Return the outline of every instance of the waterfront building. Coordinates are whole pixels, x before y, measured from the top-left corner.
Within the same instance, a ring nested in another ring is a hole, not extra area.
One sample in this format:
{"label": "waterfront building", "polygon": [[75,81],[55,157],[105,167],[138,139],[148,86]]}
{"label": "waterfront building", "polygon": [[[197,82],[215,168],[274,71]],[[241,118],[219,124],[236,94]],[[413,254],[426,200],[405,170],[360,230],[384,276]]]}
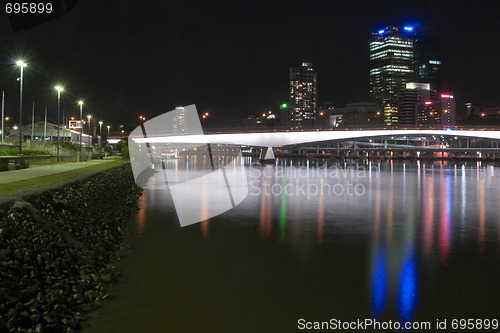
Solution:
{"label": "waterfront building", "polygon": [[439,92],[441,85],[441,65],[438,40],[420,31],[418,33],[413,26],[388,26],[371,33],[370,43],[370,100],[383,108],[385,126],[396,126],[400,120],[405,120],[407,116],[399,117],[399,95],[409,82],[428,83]]}
{"label": "waterfront building", "polygon": [[406,83],[413,81],[414,75],[414,47],[415,33],[413,27],[406,27],[388,26],[371,34],[370,47],[370,97],[371,101],[382,107],[384,116],[384,121],[387,126],[393,126],[397,124],[398,120],[397,107],[399,91],[404,88]]}
{"label": "waterfront building", "polygon": [[453,95],[446,93],[438,94],[434,100],[423,101],[417,105],[417,123],[419,127],[426,128],[432,127],[435,128],[449,128],[456,125],[456,103]]}
{"label": "waterfront building", "polygon": [[[23,141],[30,141],[32,137],[34,141],[57,141],[57,125],[49,122],[40,121],[33,124],[27,124],[22,127]],[[61,142],[75,143],[73,144],[79,143],[80,137],[80,131],[71,129],[65,126],[61,126],[59,130],[59,137]],[[82,144],[90,144],[91,137],[87,134],[84,133],[82,137]],[[17,140],[19,137],[19,132],[17,128],[16,130],[12,130],[12,134],[7,138]]]}
{"label": "waterfront building", "polygon": [[411,126],[417,126],[417,116],[419,108],[426,102],[431,101],[437,101],[437,93],[435,90],[431,90],[431,85],[428,83],[419,83],[411,82],[406,84],[406,87],[400,91],[398,105],[398,122],[400,127]]}
{"label": "waterfront building", "polygon": [[317,120],[318,127],[325,128],[357,129],[374,128],[379,128],[384,125],[382,113],[380,109],[375,103],[367,102],[362,102],[358,103],[352,103],[348,104],[344,107],[339,107],[329,106],[320,108]]}
{"label": "waterfront building", "polygon": [[311,62],[303,62],[299,67],[290,67],[290,79],[289,83],[290,95],[290,102],[289,106],[291,127],[299,128],[309,124],[315,119],[317,104],[317,74]]}
{"label": "waterfront building", "polygon": [[426,32],[424,27],[420,27],[417,34],[415,35],[414,48],[414,60],[415,64],[414,67],[414,82],[421,83],[429,83],[434,90],[438,91],[442,91],[441,80],[441,63],[440,40],[435,36],[431,35]]}

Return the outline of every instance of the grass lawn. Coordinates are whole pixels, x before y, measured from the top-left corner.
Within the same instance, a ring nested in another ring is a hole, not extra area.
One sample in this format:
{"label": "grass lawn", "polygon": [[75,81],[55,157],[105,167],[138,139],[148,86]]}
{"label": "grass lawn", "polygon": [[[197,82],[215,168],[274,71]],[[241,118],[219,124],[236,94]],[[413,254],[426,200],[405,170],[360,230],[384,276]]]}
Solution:
{"label": "grass lawn", "polygon": [[102,170],[108,169],[129,162],[128,160],[116,159],[111,162],[103,163],[78,169],[54,174],[30,179],[23,180],[11,183],[3,184],[0,188],[0,197],[17,192],[40,188],[43,187],[72,180],[76,178]]}

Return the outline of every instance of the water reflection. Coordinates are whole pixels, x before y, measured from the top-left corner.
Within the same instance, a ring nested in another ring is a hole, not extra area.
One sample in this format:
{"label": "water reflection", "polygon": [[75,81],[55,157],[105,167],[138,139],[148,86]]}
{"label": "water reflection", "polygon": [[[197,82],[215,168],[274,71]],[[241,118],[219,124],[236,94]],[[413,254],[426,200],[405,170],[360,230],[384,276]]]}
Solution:
{"label": "water reflection", "polygon": [[427,257],[431,253],[433,240],[434,226],[434,206],[433,181],[432,177],[426,177],[423,182],[424,193],[423,208],[423,222],[422,220],[423,228],[423,247],[424,253]]}
{"label": "water reflection", "polygon": [[[361,317],[412,321],[422,319],[434,319],[442,314],[448,318],[459,313],[474,315],[496,308],[500,289],[497,284],[500,253],[500,180],[495,169],[481,165],[457,166],[450,163],[358,163],[279,160],[275,166],[255,166],[250,159],[244,159],[248,167],[249,195],[241,205],[223,215],[201,222],[195,237],[190,238],[190,229],[177,227],[174,233],[183,238],[183,242],[170,241],[196,247],[203,233],[203,251],[193,251],[193,257],[178,259],[184,263],[198,262],[199,266],[180,264],[172,269],[178,269],[186,276],[207,276],[203,290],[215,290],[202,300],[202,304],[212,304],[215,294],[222,295],[216,302],[228,315],[204,307],[210,318],[266,318],[261,326],[254,320],[253,331],[259,331],[275,322],[282,324],[296,321],[297,316],[309,315],[312,321],[328,316]],[[159,200],[159,191],[147,191],[141,200],[148,203],[137,215],[137,232],[145,235],[152,222],[144,226],[147,216],[157,208],[149,202]],[[344,187],[348,184],[363,186],[366,191],[357,195],[337,195],[331,189]],[[205,294],[190,292],[197,280],[188,280],[185,291],[194,298]],[[183,253],[183,249],[171,246],[168,253]],[[291,193],[284,192],[287,185]],[[255,317],[252,311],[260,311]],[[297,191],[302,185],[304,192]]]}
{"label": "water reflection", "polygon": [[486,206],[485,183],[485,179],[480,179],[478,183],[479,208],[479,248],[481,252],[484,250],[486,234],[486,220],[485,222],[486,216]]}
{"label": "water reflection", "polygon": [[401,270],[399,278],[398,307],[399,315],[404,323],[410,321],[414,318],[414,312],[416,304],[417,294],[417,279],[415,263],[416,259],[414,250],[405,251],[405,255],[401,263]]}
{"label": "water reflection", "polygon": [[376,255],[373,261],[373,264],[371,278],[371,286],[372,296],[371,300],[372,304],[372,312],[376,318],[381,317],[384,312],[384,310],[387,294],[387,277],[386,256],[383,250],[382,246],[379,246],[376,252]]}
{"label": "water reflection", "polygon": [[[323,242],[324,226],[324,213],[323,200],[324,202],[323,196],[319,196],[318,200],[319,200],[318,204],[317,219],[317,241],[319,245]],[[323,188],[323,179],[320,179],[320,188]]]}
{"label": "water reflection", "polygon": [[439,259],[442,265],[447,265],[448,261],[450,242],[450,224],[451,202],[451,193],[450,174],[441,174],[440,180],[440,203],[441,203],[439,223],[440,227],[439,234]]}
{"label": "water reflection", "polygon": [[[280,215],[279,216],[279,238],[280,242],[284,242],[286,239],[286,235],[287,213],[287,196],[285,192],[283,191],[281,195]],[[285,177],[282,176],[281,181],[282,189],[286,184],[286,182]]]}
{"label": "water reflection", "polygon": [[[262,239],[270,239],[272,231],[272,209],[271,196],[264,190],[261,191],[260,202],[259,229],[260,235]],[[262,189],[270,188],[272,184],[270,180],[264,176],[267,174],[264,171],[262,174]],[[268,166],[268,170],[272,167]]]}

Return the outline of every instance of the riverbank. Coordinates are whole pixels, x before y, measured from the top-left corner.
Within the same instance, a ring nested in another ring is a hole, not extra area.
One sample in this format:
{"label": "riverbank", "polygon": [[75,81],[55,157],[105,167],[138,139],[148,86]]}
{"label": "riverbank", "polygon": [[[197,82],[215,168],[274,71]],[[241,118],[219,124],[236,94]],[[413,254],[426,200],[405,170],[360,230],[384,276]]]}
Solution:
{"label": "riverbank", "polygon": [[23,196],[42,192],[52,188],[56,188],[74,182],[74,181],[101,171],[129,162],[118,157],[119,158],[109,158],[101,160],[90,160],[83,162],[60,163],[33,168],[18,170],[0,172],[0,204],[4,203]]}
{"label": "riverbank", "polygon": [[85,326],[88,311],[94,309],[100,301],[108,297],[106,285],[116,279],[118,272],[114,265],[120,245],[122,227],[130,214],[137,208],[136,202],[140,192],[133,179],[129,163],[89,176],[66,185],[36,193],[0,205],[0,332],[64,332],[76,330]]}

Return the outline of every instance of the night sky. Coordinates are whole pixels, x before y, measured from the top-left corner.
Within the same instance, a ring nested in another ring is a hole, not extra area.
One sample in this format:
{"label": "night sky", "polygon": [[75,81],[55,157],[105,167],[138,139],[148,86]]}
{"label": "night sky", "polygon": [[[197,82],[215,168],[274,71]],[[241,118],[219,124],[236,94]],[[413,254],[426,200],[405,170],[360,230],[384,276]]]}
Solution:
{"label": "night sky", "polygon": [[370,32],[386,25],[421,24],[441,38],[444,89],[454,94],[459,102],[500,105],[500,8],[497,1],[402,1],[311,0],[295,1],[168,1],[80,0],[77,6],[61,17],[40,26],[13,33],[4,10],[0,14],[0,89],[6,92],[6,114],[18,118],[19,68],[12,63],[21,57],[30,66],[25,69],[24,113],[31,116],[31,103],[35,100],[37,113],[42,117],[44,104],[48,104],[50,117],[55,119],[57,99],[53,84],[64,84],[62,107],[68,114],[77,114],[79,97],[85,100],[84,112],[112,124],[136,124],[139,115],[144,114],[149,118],[171,110],[177,105],[196,104],[199,112],[212,112],[212,126],[234,125],[243,116],[277,108],[279,104],[288,101],[289,68],[307,60],[314,63],[318,73],[318,94],[320,103],[330,101],[336,105],[368,100],[368,45]]}

